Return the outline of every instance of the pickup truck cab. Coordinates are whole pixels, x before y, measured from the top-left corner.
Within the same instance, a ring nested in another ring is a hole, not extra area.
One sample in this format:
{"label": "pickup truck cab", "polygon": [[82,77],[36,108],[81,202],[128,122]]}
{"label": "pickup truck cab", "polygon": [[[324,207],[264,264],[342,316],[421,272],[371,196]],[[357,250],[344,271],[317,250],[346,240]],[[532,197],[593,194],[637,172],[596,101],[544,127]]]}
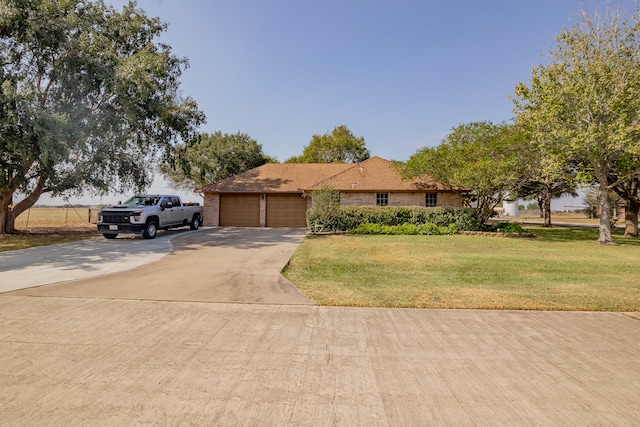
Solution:
{"label": "pickup truck cab", "polygon": [[145,239],[154,239],[158,230],[187,226],[196,231],[201,225],[203,214],[203,208],[197,203],[191,203],[183,204],[178,195],[136,195],[121,204],[102,208],[99,213],[97,227],[106,239],[114,239],[119,233],[131,233],[142,234]]}

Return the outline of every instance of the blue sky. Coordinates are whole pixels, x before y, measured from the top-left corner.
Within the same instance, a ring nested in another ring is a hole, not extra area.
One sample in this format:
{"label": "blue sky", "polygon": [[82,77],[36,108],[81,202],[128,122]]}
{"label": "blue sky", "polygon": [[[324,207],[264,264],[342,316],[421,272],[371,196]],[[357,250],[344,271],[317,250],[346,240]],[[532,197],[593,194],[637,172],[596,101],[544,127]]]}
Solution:
{"label": "blue sky", "polygon": [[[191,66],[184,74],[182,82],[183,94],[194,98],[208,117],[202,131],[245,132],[262,144],[264,152],[282,161],[299,154],[314,134],[324,134],[342,123],[364,139],[371,153],[388,159],[405,160],[423,146],[438,144],[446,133],[459,124],[479,120],[503,121],[512,118],[513,103],[508,98],[517,83],[529,79],[532,67],[542,60],[541,53],[556,45],[552,36],[576,21],[585,3],[581,0],[470,0],[466,1],[394,0],[139,0],[138,7],[170,24],[162,39],[172,46],[175,54],[189,58]],[[124,2],[111,1],[119,8]]]}
{"label": "blue sky", "polygon": [[[532,68],[543,60],[543,54],[556,45],[553,36],[578,21],[580,11],[586,7],[620,6],[631,12],[635,6],[633,0],[590,1],[574,0],[182,0],[138,0],[138,7],[168,23],[169,27],[161,40],[171,45],[175,54],[189,58],[190,68],[184,72],[181,86],[183,95],[193,97],[208,118],[201,130],[206,132],[247,133],[261,144],[265,153],[282,161],[301,153],[314,134],[324,134],[339,125],[345,125],[357,136],[362,136],[371,154],[389,159],[406,160],[421,147],[437,145],[452,128],[462,123],[484,120],[498,122],[512,118],[513,103],[508,97],[518,82],[529,80]],[[150,191],[166,191],[166,185],[159,178]],[[126,1],[106,0],[119,10]]]}

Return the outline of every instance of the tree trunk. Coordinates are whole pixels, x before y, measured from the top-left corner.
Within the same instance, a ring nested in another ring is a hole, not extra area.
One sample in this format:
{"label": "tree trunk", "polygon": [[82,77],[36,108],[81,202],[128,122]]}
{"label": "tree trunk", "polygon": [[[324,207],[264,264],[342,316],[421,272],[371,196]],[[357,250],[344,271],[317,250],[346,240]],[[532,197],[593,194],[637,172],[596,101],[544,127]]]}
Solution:
{"label": "tree trunk", "polygon": [[37,201],[44,191],[45,188],[46,178],[40,177],[33,191],[24,199],[15,205],[12,205],[14,190],[8,189],[4,189],[0,203],[0,224],[2,232],[1,234],[13,234],[16,232],[15,227],[15,220],[20,214],[33,206]]}
{"label": "tree trunk", "polygon": [[612,244],[613,242],[611,231],[611,209],[607,185],[603,184],[600,184],[599,189],[599,207],[600,211],[599,234],[598,244]]}
{"label": "tree trunk", "polygon": [[543,193],[543,203],[542,201],[544,216],[544,222],[543,227],[552,227],[551,220],[551,191],[545,186]]}
{"label": "tree trunk", "polygon": [[624,237],[638,237],[638,217],[640,210],[640,199],[637,197],[631,197],[626,200],[625,205],[625,230]]}
{"label": "tree trunk", "polygon": [[536,198],[539,208],[539,216],[542,220],[544,217],[544,207],[543,198],[541,197],[537,197],[537,200]]}
{"label": "tree trunk", "polygon": [[15,225],[15,215],[13,211],[12,200],[12,192],[5,190],[2,195],[0,199],[0,235],[11,234],[15,233],[14,223]]}

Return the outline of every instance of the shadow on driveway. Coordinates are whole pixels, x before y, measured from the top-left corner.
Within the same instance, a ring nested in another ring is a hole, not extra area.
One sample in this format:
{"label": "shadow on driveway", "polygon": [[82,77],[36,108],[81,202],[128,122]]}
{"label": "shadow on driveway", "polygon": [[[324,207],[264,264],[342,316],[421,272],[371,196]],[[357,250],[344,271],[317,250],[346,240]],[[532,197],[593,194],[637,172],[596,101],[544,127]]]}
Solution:
{"label": "shadow on driveway", "polygon": [[[305,229],[223,228],[214,228],[177,236],[171,241],[175,250],[158,261],[126,271],[102,276],[17,291],[15,295],[73,297],[153,300],[282,304],[314,304],[280,274],[305,234]],[[132,244],[121,251],[117,256],[134,256],[136,247]],[[127,242],[135,244],[135,239]]]}

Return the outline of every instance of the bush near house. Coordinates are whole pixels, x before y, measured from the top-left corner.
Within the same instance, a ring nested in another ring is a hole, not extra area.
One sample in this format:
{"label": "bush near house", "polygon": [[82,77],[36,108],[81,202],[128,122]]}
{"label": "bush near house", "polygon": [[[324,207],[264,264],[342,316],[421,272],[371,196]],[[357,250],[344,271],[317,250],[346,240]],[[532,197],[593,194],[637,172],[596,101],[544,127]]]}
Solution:
{"label": "bush near house", "polygon": [[333,210],[331,215],[326,215],[325,209],[313,207],[307,214],[307,224],[310,229],[315,230],[321,228],[326,231],[346,231],[355,229],[364,224],[377,224],[383,226],[401,226],[405,224],[418,225],[432,224],[441,227],[448,227],[454,223],[458,231],[471,231],[480,230],[481,226],[473,208],[439,207],[345,207],[341,206]]}
{"label": "bush near house", "polygon": [[500,222],[489,227],[488,231],[492,232],[513,233],[524,233],[527,231],[523,227],[516,223]]}
{"label": "bush near house", "polygon": [[451,224],[447,227],[443,227],[430,223],[417,225],[406,223],[401,225],[393,226],[367,223],[359,226],[348,231],[352,234],[372,234],[395,235],[446,235],[457,234],[458,230],[456,224]]}

